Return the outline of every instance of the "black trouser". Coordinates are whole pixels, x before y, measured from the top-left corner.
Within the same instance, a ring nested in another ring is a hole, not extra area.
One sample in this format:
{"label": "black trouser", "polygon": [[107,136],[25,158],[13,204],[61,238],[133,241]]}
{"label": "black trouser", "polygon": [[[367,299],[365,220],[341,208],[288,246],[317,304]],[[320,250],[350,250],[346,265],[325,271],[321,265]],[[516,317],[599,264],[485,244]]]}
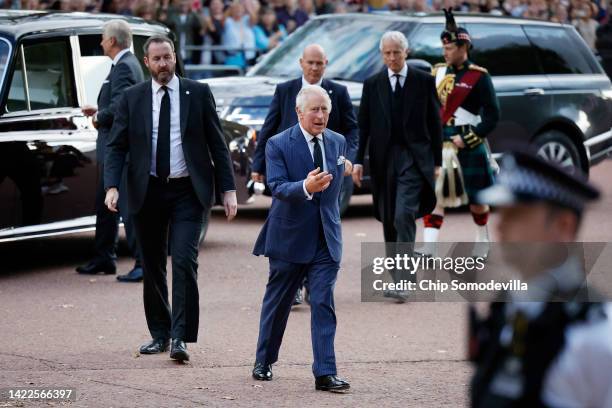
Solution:
{"label": "black trouser", "polygon": [[96,253],[94,261],[100,263],[109,262],[114,263],[116,260],[116,252],[118,240],[119,223],[121,218],[124,224],[128,245],[131,253],[135,260],[135,267],[141,266],[141,258],[140,251],[137,244],[132,218],[128,211],[127,204],[126,171],[124,172],[119,190],[119,213],[110,212],[104,202],[106,194],[103,183],[104,171],[104,167],[101,161],[98,167],[98,182],[96,192],[96,199],[95,203],[96,209],[95,254]]}
{"label": "black trouser", "polygon": [[416,234],[416,224],[415,219],[419,209],[424,184],[426,181],[418,167],[411,153],[405,147],[394,147],[391,151],[391,159],[387,168],[387,180],[392,180],[391,191],[386,192],[385,199],[395,201],[393,217],[386,215],[383,224],[383,229],[385,242],[405,242],[414,243]]}
{"label": "black trouser", "polygon": [[[145,311],[148,327],[153,338],[166,338],[181,339],[186,342],[197,342],[199,320],[199,296],[197,282],[197,263],[199,235],[202,228],[202,216],[204,208],[198,199],[189,178],[171,179],[167,184],[154,177],[150,177],[147,193],[142,209],[133,216],[137,238],[141,248],[144,273],[143,295]],[[167,252],[169,231],[172,250],[172,308],[170,308],[166,275]]]}
{"label": "black trouser", "polygon": [[[394,200],[394,212],[393,217],[387,217],[383,223],[383,230],[386,247],[387,257],[394,257],[398,253],[402,254],[407,253],[411,256],[416,235],[416,216],[420,206],[421,196],[425,180],[414,159],[412,153],[403,147],[393,147],[391,155],[391,160],[387,169],[388,180],[393,180],[391,185],[392,190],[385,195],[386,199]],[[391,270],[390,273],[394,281],[398,282],[403,279],[414,280],[414,276],[402,271]],[[396,248],[394,242],[402,243]]]}

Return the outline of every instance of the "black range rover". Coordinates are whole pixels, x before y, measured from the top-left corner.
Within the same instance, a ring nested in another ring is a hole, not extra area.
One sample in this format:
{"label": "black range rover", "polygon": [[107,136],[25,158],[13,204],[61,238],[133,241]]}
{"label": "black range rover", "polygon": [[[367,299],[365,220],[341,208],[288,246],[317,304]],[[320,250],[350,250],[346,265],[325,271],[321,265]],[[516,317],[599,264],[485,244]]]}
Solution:
{"label": "black range rover", "polygon": [[[572,26],[531,20],[459,13],[456,18],[457,22],[469,30],[474,44],[470,57],[475,63],[487,68],[492,75],[501,108],[501,120],[489,138],[493,152],[501,153],[510,141],[524,141],[539,145],[539,155],[569,168],[579,168],[588,173],[590,166],[605,158],[612,149],[612,84],[586,44]],[[208,80],[219,105],[221,116],[258,129],[263,122],[276,84],[301,75],[298,60],[304,47],[311,43],[321,44],[326,50],[329,61],[325,76],[347,85],[356,110],[359,104],[362,82],[383,67],[378,47],[380,38],[386,30],[399,30],[407,36],[411,50],[408,62],[423,66],[423,60],[431,65],[444,61],[439,37],[444,25],[444,16],[440,14],[386,14],[353,14],[321,16],[311,20],[278,47],[269,53],[243,77],[231,77]]]}
{"label": "black range rover", "polygon": [[[88,104],[96,105],[98,92],[110,68],[111,60],[103,55],[100,45],[103,23],[119,16],[81,13],[47,13],[2,11],[0,15],[0,242],[49,235],[95,229],[94,201],[97,175],[96,150],[97,132],[89,119],[82,114],[79,107]],[[222,121],[225,137],[230,149],[236,179],[238,200],[243,204],[249,197],[246,187],[248,152],[252,130],[239,124]],[[170,35],[169,29],[159,24],[150,24],[139,18],[127,18],[133,33],[133,51],[143,65],[143,45],[147,38],[155,34]],[[142,65],[146,77],[149,71]]]}

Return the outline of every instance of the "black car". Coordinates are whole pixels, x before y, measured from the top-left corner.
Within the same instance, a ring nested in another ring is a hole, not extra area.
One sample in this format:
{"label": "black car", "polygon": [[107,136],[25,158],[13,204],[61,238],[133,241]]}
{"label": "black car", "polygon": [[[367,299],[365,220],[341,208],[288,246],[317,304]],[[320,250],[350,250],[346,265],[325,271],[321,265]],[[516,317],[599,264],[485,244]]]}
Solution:
{"label": "black car", "polygon": [[[94,202],[97,176],[96,147],[97,132],[89,119],[82,114],[79,107],[89,103],[95,105],[100,87],[110,69],[111,60],[103,55],[100,45],[103,23],[119,16],[81,13],[47,13],[2,11],[0,15],[0,242],[42,236],[95,229]],[[249,197],[246,187],[247,167],[252,130],[239,124],[223,121],[224,133],[232,154],[239,202],[244,203]],[[169,29],[159,24],[151,24],[136,18],[126,18],[133,31],[133,49],[139,60],[143,60],[142,46],[148,37],[155,34],[170,35]],[[143,66],[146,76],[149,71]]]}
{"label": "black car", "polygon": [[[521,141],[536,144],[541,156],[571,169],[579,168],[588,173],[590,166],[605,158],[612,149],[612,84],[589,48],[572,26],[532,20],[469,14],[457,14],[456,21],[470,31],[474,47],[469,57],[477,64],[486,67],[491,74],[501,107],[501,120],[489,138],[493,152],[502,152],[510,142]],[[301,75],[298,60],[306,44],[319,43],[326,50],[329,61],[325,76],[346,85],[357,111],[361,94],[361,82],[383,68],[378,42],[385,31],[396,30],[403,32],[409,40],[411,50],[408,63],[422,68],[423,63],[432,65],[443,61],[440,37],[445,21],[443,14],[351,14],[322,16],[312,19],[266,56],[244,76],[205,80],[210,84],[217,101],[221,117],[258,129],[263,124],[276,84]]]}

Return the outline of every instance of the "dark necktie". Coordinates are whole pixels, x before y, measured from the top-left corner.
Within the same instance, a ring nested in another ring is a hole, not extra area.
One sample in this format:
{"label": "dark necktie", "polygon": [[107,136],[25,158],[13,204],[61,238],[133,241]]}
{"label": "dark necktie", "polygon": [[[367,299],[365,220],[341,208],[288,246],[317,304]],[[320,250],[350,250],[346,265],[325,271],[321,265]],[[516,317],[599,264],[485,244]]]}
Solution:
{"label": "dark necktie", "polygon": [[162,86],[161,88],[164,92],[161,102],[158,126],[158,130],[156,164],[156,171],[159,178],[164,180],[167,179],[170,173],[170,98],[167,86]]}
{"label": "dark necktie", "polygon": [[314,164],[315,168],[320,168],[320,172],[324,170],[323,164],[323,160],[322,151],[319,143],[319,139],[317,137],[313,137],[312,140],[314,144],[313,155]]}
{"label": "dark necktie", "polygon": [[396,78],[396,82],[394,92],[394,96],[397,97],[401,94],[402,87],[401,86],[400,78],[401,78],[400,74],[396,74],[392,75]]}

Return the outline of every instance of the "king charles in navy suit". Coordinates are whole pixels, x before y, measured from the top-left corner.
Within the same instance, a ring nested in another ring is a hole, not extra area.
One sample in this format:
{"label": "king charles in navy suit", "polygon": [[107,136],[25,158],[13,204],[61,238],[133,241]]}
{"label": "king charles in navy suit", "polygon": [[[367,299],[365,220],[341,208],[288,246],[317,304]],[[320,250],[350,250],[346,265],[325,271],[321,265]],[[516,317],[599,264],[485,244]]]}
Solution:
{"label": "king charles in navy suit", "polygon": [[334,308],[333,291],[341,259],[342,243],[338,199],[344,175],[350,174],[352,165],[345,157],[347,153],[347,143],[343,136],[326,128],[331,108],[331,101],[326,91],[318,86],[307,86],[300,91],[296,99],[296,109],[300,123],[269,139],[266,148],[266,174],[273,198],[270,212],[255,245],[254,254],[268,256],[270,267],[269,279],[263,301],[257,350],[253,377],[258,380],[272,380],[271,365],[276,362],[295,292],[306,275],[310,283],[311,328],[314,363],[312,367],[316,389],[327,391],[347,390],[350,384],[337,376],[334,347],[336,320]]}

